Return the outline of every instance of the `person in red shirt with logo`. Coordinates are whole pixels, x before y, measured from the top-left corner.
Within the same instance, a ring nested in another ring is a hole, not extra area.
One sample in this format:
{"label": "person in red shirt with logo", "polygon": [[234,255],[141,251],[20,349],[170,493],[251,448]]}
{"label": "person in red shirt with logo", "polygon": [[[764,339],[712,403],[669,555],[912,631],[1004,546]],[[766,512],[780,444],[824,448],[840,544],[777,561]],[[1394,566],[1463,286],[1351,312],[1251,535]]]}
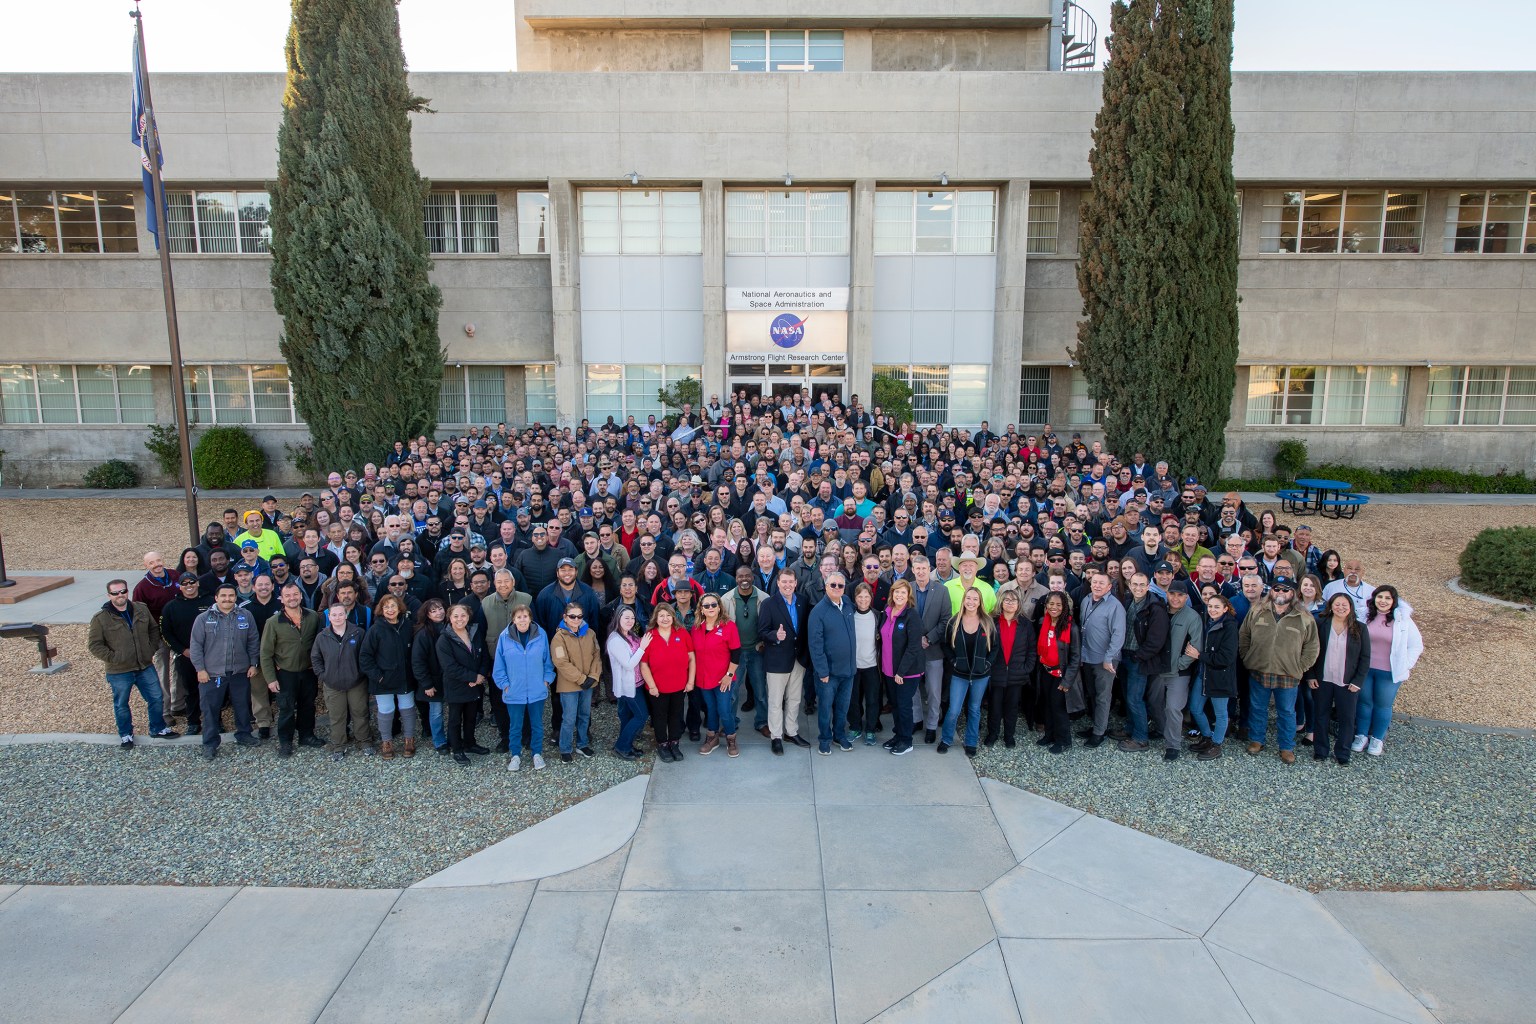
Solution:
{"label": "person in red shirt with logo", "polygon": [[692,631],[696,663],[696,681],[705,703],[707,736],[699,751],[700,755],[709,755],[724,739],[729,757],[738,757],[734,682],[739,663],[741,645],[736,624],[723,617],[720,596],[711,593],[704,596],[699,606],[698,619]]}
{"label": "person in red shirt with logo", "polygon": [[652,699],[651,715],[660,759],[666,762],[681,761],[683,757],[678,745],[682,731],[682,717],[686,693],[695,687],[695,654],[692,640],[687,630],[682,626],[672,605],[663,602],[653,609],[648,629],[652,639],[641,661],[640,670],[648,693]]}

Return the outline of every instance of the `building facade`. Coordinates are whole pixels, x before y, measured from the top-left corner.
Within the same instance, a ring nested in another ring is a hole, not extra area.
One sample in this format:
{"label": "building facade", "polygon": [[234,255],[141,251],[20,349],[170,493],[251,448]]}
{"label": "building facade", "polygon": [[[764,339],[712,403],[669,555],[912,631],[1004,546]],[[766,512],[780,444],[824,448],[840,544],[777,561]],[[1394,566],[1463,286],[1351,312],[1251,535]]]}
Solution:
{"label": "building facade", "polygon": [[[812,390],[869,397],[873,374],[894,373],[912,382],[921,423],[1056,425],[1094,436],[1100,411],[1069,357],[1082,307],[1075,283],[1078,216],[1102,80],[1094,71],[1062,71],[1061,8],[1048,0],[960,0],[936,17],[915,0],[845,0],[802,18],[761,0],[531,0],[518,6],[517,72],[413,75],[435,113],[414,117],[414,157],[433,189],[423,215],[444,300],[439,327],[448,360],[439,414],[445,434],[470,424],[619,419],[661,412],[657,388],[696,375],[705,392]],[[1374,465],[1536,470],[1536,73],[1237,73],[1233,88],[1240,237],[1241,357],[1228,434],[1228,473],[1267,476],[1277,440],[1302,436],[1316,456]],[[7,74],[0,83],[0,440],[7,482],[70,483],[106,457],[147,462],[145,424],[173,420],[158,266],[126,128],[127,74]],[[284,444],[300,441],[268,283],[266,184],[275,173],[282,74],[156,75],[188,401],[194,423],[249,423],[282,473]]]}

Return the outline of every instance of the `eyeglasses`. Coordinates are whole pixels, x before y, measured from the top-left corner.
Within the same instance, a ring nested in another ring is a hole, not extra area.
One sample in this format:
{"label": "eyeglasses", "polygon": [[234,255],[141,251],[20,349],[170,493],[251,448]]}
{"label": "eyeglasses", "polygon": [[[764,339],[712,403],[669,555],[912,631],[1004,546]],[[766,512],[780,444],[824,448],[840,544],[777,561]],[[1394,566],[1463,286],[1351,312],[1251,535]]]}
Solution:
{"label": "eyeglasses", "polygon": [[403,581],[391,581],[388,585],[390,589],[399,588],[404,589],[407,584]]}
{"label": "eyeglasses", "polygon": [[573,621],[581,621],[584,616],[580,613],[569,613],[564,617],[568,620]]}
{"label": "eyeglasses", "polygon": [[124,590],[108,590],[108,595],[112,597],[125,596],[129,593],[125,588]]}
{"label": "eyeglasses", "polygon": [[840,590],[845,588],[845,584],[837,582],[830,582],[826,584],[826,589],[838,589]]}
{"label": "eyeglasses", "polygon": [[1218,559],[1218,565],[1225,566],[1231,566],[1235,565],[1234,560],[1230,559]]}

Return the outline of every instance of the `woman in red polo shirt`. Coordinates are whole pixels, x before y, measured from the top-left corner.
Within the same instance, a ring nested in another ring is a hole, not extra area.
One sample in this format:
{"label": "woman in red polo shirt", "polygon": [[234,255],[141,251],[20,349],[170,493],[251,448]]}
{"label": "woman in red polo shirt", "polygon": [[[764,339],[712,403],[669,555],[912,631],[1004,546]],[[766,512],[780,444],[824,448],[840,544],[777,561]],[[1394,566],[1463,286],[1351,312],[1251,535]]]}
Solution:
{"label": "woman in red polo shirt", "polygon": [[700,755],[708,755],[724,740],[730,758],[740,756],[736,738],[737,722],[734,704],[736,695],[733,686],[739,661],[740,641],[736,624],[723,618],[720,596],[709,592],[700,601],[698,617],[691,634],[695,651],[697,684],[705,702],[707,735],[699,751]]}
{"label": "woman in red polo shirt", "polygon": [[691,637],[679,622],[673,605],[663,602],[655,607],[648,627],[652,639],[640,664],[641,675],[652,701],[651,715],[660,759],[667,762],[680,761],[683,757],[678,745],[682,731],[682,716],[686,693],[694,689],[695,681],[695,653]]}

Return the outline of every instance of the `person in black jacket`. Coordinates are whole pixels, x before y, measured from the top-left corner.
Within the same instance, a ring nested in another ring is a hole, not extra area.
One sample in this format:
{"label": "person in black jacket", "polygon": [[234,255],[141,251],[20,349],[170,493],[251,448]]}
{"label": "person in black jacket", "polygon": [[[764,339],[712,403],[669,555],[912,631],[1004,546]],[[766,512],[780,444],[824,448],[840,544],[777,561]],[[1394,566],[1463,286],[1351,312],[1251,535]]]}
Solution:
{"label": "person in black jacket", "polygon": [[375,619],[365,635],[359,654],[360,667],[376,707],[376,722],[380,739],[380,757],[387,759],[394,757],[393,731],[397,709],[400,716],[404,757],[414,757],[417,718],[411,669],[413,631],[403,599],[388,592],[377,602]]}
{"label": "person in black jacket", "polygon": [[181,713],[186,716],[186,734],[201,733],[201,711],[196,671],[190,656],[190,643],[192,626],[198,616],[213,604],[212,594],[202,594],[199,577],[189,572],[182,572],[179,582],[179,594],[166,605],[161,617],[160,626],[163,640],[172,649],[172,669],[176,684],[173,694],[173,703],[166,708],[166,714]]}
{"label": "person in black jacket", "polygon": [[950,705],[944,719],[940,742],[935,750],[945,754],[954,741],[958,719],[962,709],[967,712],[967,720],[964,747],[968,757],[976,756],[979,737],[981,707],[997,655],[997,632],[994,620],[982,611],[982,593],[972,586],[963,592],[959,612],[950,619],[943,637],[944,652],[954,669],[950,688]]}
{"label": "person in black jacket", "polygon": [[[1220,758],[1228,724],[1228,701],[1237,695],[1238,647],[1239,626],[1228,598],[1213,590],[1205,599],[1207,618],[1199,661],[1200,669],[1193,684],[1189,705],[1192,717],[1202,737],[1190,747],[1201,762]],[[1208,721],[1204,712],[1204,703],[1208,697],[1214,712],[1213,721]]]}
{"label": "person in black jacket", "polygon": [[1164,701],[1162,677],[1170,670],[1169,644],[1170,622],[1168,610],[1163,598],[1150,589],[1148,576],[1138,570],[1130,581],[1132,602],[1128,610],[1127,666],[1128,670],[1126,697],[1130,730],[1117,733],[1121,751],[1145,751],[1149,745],[1148,706],[1162,708]]}
{"label": "person in black jacket", "polygon": [[450,751],[445,721],[441,670],[436,653],[436,642],[447,627],[446,607],[440,599],[433,597],[424,602],[416,617],[412,649],[412,674],[415,680],[417,701],[427,704],[429,735],[439,755],[447,755]]}
{"label": "person in black jacket", "polygon": [[[879,650],[881,654],[881,672],[887,678],[892,694],[894,736],[883,745],[895,756],[911,752],[915,724],[913,712],[917,688],[925,676],[927,664],[927,653],[923,645],[924,634],[911,583],[903,579],[892,582],[886,609],[881,619]],[[888,635],[890,646],[890,661],[884,660],[885,639]]]}
{"label": "person in black jacket", "polygon": [[436,642],[436,652],[441,674],[443,697],[447,705],[447,733],[454,760],[461,765],[469,764],[468,753],[483,755],[491,751],[476,742],[474,734],[475,713],[491,670],[491,664],[484,640],[473,626],[469,609],[462,605],[454,605],[448,612],[448,628],[443,631]]}
{"label": "person in black jacket", "polygon": [[1349,764],[1359,691],[1366,681],[1371,659],[1370,636],[1356,618],[1353,600],[1348,593],[1338,592],[1329,599],[1318,619],[1319,652],[1316,661],[1304,675],[1311,697],[1312,713],[1309,723],[1314,731],[1314,759],[1321,761],[1328,757],[1330,717],[1337,716],[1338,734],[1334,746],[1334,758],[1341,767]]}
{"label": "person in black jacket", "polygon": [[[1017,719],[1026,687],[1033,693],[1034,646],[1037,625],[1022,616],[1020,595],[1016,589],[1004,590],[998,599],[999,660],[988,688],[987,701],[987,725],[984,742],[989,747],[996,744],[1000,731],[1006,748],[1015,748]],[[1043,711],[1037,710],[1036,701],[1030,700],[1025,706],[1026,728],[1043,728],[1045,719]]]}
{"label": "person in black jacket", "polygon": [[806,596],[797,592],[797,582],[794,570],[786,568],[778,572],[776,589],[762,605],[759,615],[759,638],[764,644],[762,660],[767,683],[769,736],[774,754],[782,754],[784,741],[803,747],[810,747],[809,742],[799,736],[799,717],[804,679],[808,662],[807,625],[810,603]]}
{"label": "person in black jacket", "polygon": [[1071,746],[1069,712],[1084,708],[1079,677],[1081,662],[1081,636],[1071,612],[1071,604],[1063,592],[1052,592],[1040,601],[1035,649],[1036,688],[1045,694],[1048,718],[1044,735],[1036,744],[1049,745],[1050,753],[1061,754]]}

